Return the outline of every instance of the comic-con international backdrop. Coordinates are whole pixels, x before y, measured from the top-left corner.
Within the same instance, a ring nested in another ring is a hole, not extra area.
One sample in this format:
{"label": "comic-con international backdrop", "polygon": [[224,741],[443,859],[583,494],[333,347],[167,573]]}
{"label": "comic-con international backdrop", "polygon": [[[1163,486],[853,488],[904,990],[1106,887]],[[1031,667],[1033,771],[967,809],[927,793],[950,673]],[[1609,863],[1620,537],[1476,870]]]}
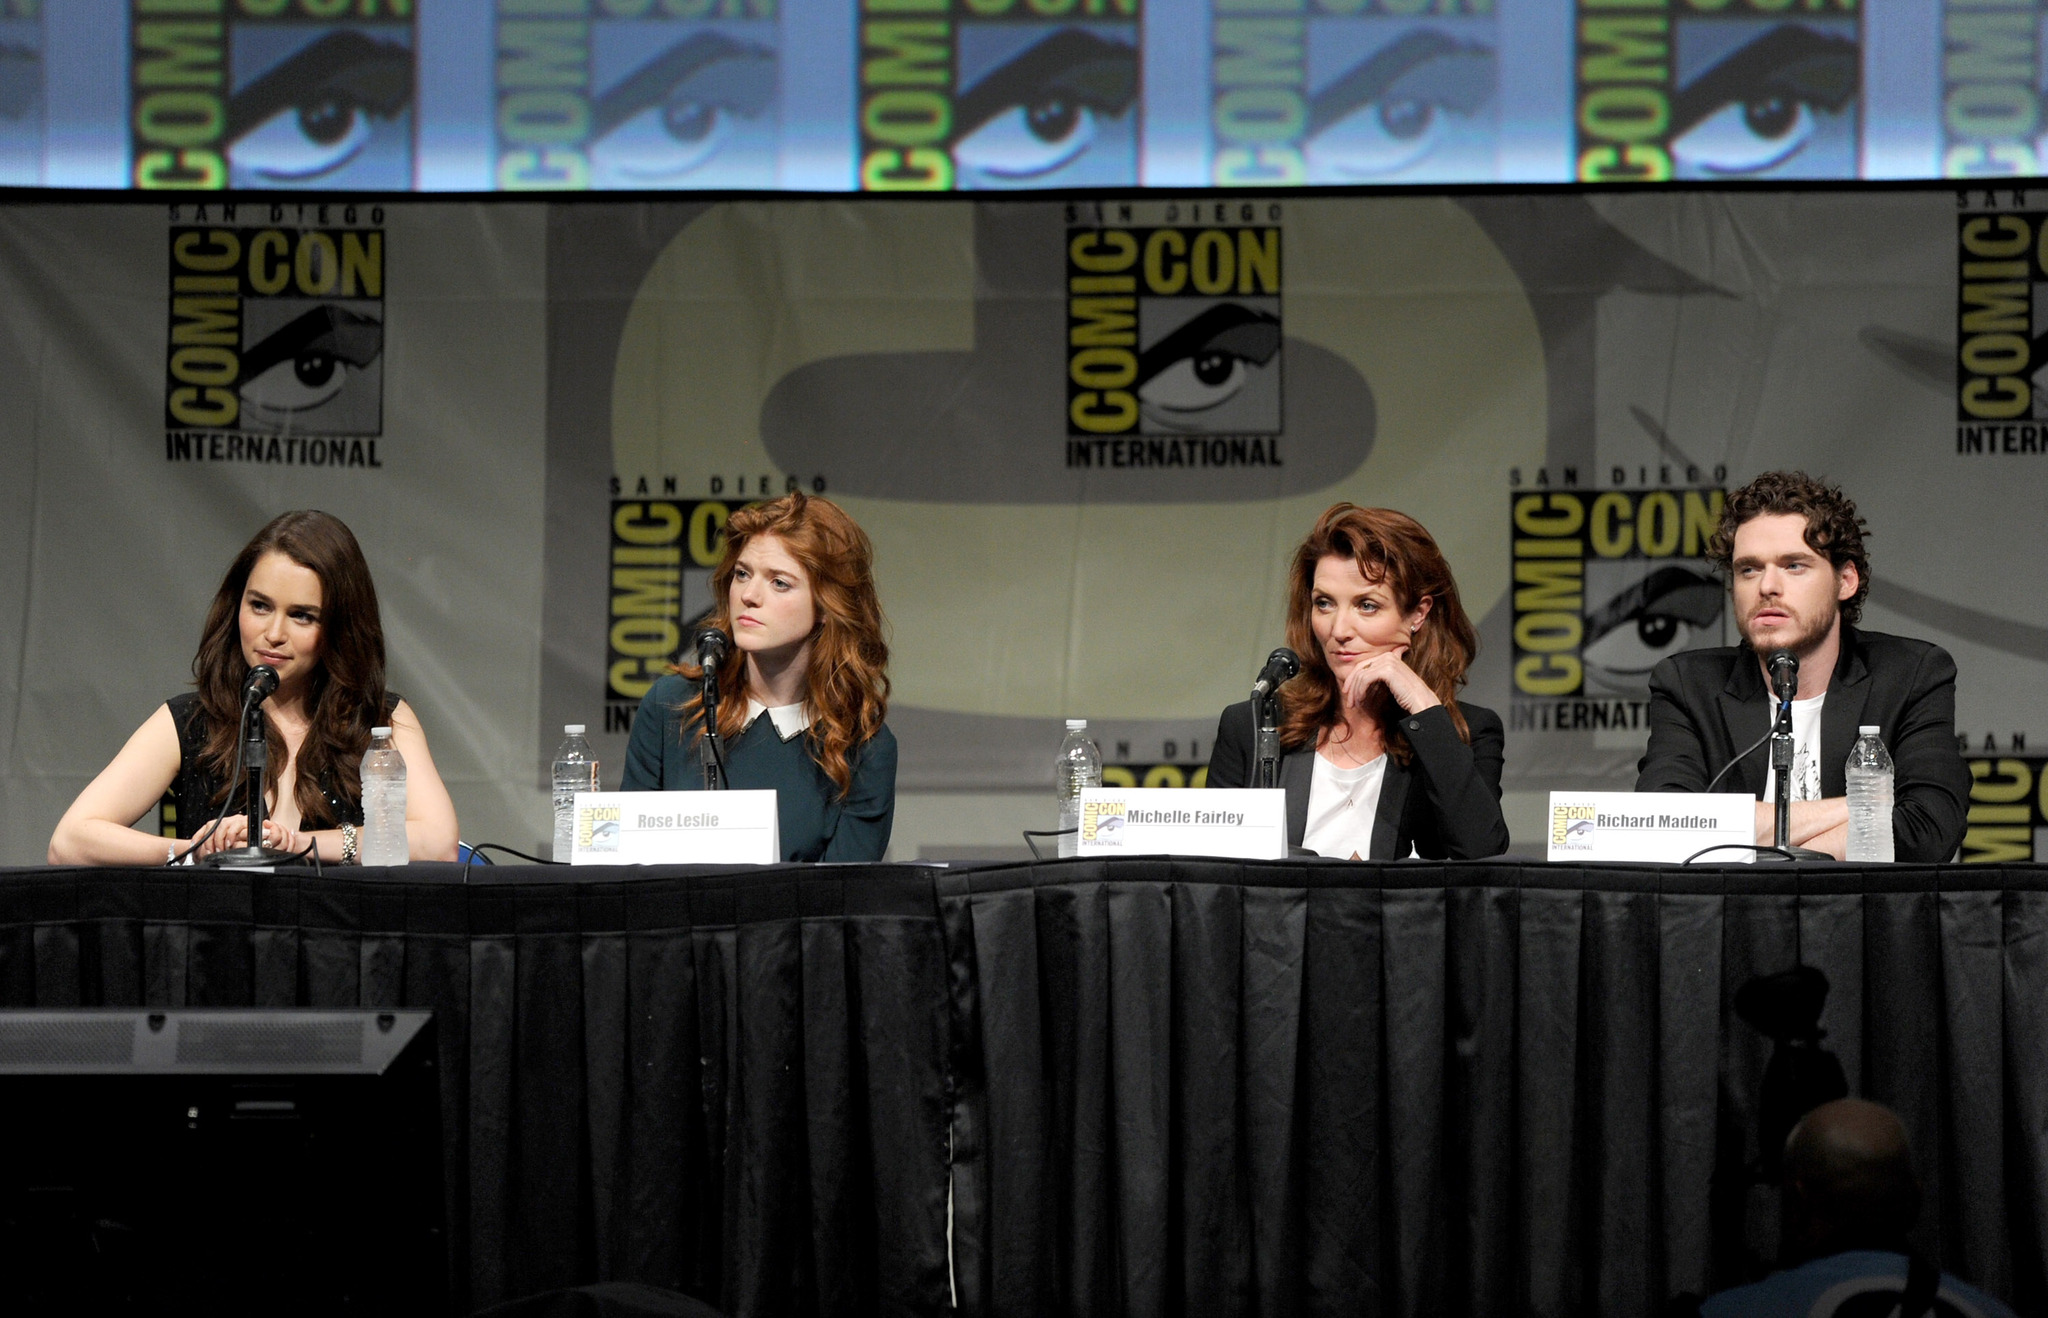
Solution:
{"label": "comic-con international backdrop", "polygon": [[2042,0],[772,0],[0,0],[0,186],[388,191],[619,189],[962,190],[1139,186],[1160,188],[1698,179],[1998,179],[2042,173]]}
{"label": "comic-con international backdrop", "polygon": [[1886,192],[1210,198],[1001,203],[888,199],[722,203],[141,202],[0,209],[0,745],[0,832],[9,862],[35,860],[60,810],[159,701],[181,689],[206,603],[234,549],[280,509],[326,506],[355,526],[377,571],[396,687],[420,710],[470,837],[532,845],[545,828],[540,779],[562,723],[588,723],[614,778],[634,707],[703,613],[724,522],[743,503],[798,488],[839,499],[873,536],[889,620],[903,794],[1044,793],[1062,717],[1089,717],[1117,782],[1198,784],[1220,712],[1281,637],[1286,554],[1319,511],[1340,498],[1413,512],[1445,546],[1484,642],[1468,695],[1508,717],[1510,819],[1552,787],[1629,786],[1642,744],[1646,673],[1664,654],[1731,639],[1725,591],[1701,558],[1725,491],[1766,467],[1803,466],[1846,484],[1871,520],[1875,580],[1866,625],[1938,640],[1960,663],[1959,727],[1977,778],[1968,851],[1977,859],[2048,855],[2048,595],[2040,589],[2048,544],[2048,194],[1927,189]]}

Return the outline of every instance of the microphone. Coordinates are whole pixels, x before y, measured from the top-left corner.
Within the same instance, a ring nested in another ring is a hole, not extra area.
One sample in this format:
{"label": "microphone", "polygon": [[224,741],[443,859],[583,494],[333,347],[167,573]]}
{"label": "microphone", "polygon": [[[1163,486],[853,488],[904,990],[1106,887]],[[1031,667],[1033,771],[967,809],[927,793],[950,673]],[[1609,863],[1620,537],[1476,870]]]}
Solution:
{"label": "microphone", "polygon": [[730,657],[733,646],[732,640],[724,631],[712,626],[699,627],[692,640],[701,666],[708,670],[713,669]]}
{"label": "microphone", "polygon": [[253,667],[245,679],[243,690],[243,698],[245,705],[251,702],[260,702],[276,691],[280,682],[279,673],[271,666],[266,664]]}
{"label": "microphone", "polygon": [[1290,648],[1282,647],[1272,652],[1258,676],[1252,689],[1252,697],[1256,700],[1271,694],[1281,684],[1299,674],[1301,666],[1299,658]]}
{"label": "microphone", "polygon": [[1790,701],[1796,693],[1799,663],[1797,657],[1788,649],[1780,648],[1770,653],[1767,662],[1774,693],[1780,701]]}

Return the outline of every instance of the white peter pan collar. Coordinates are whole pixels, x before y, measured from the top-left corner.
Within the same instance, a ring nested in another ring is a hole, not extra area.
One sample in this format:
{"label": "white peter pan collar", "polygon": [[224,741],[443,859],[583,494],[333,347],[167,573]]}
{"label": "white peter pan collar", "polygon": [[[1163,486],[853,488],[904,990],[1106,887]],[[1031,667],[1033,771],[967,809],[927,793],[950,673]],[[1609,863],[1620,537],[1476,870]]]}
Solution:
{"label": "white peter pan collar", "polygon": [[805,705],[801,703],[769,708],[749,696],[746,718],[742,728],[749,726],[764,712],[769,716],[780,739],[787,742],[805,732],[812,722]]}

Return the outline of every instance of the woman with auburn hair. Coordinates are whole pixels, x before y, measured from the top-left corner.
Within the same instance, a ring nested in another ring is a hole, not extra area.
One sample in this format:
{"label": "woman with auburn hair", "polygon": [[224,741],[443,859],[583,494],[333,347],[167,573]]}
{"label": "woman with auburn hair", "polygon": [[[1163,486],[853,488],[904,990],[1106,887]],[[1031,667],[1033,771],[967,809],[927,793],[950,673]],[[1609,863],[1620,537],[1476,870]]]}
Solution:
{"label": "woman with auburn hair", "polygon": [[[881,608],[872,575],[873,549],[867,535],[834,502],[798,492],[735,512],[725,527],[725,551],[713,578],[713,626],[729,635],[743,660],[718,670],[718,726],[731,788],[777,790],[780,837],[786,861],[881,861],[887,849],[893,818],[897,748],[884,721],[890,687]],[[701,788],[701,668],[677,665],[648,691],[633,722],[621,790],[691,790]]]}
{"label": "woman with auburn hair", "polygon": [[[414,711],[385,684],[385,649],[376,590],[360,547],[345,523],[322,511],[284,513],[263,527],[232,562],[211,604],[192,666],[196,689],[161,705],[71,806],[55,828],[47,854],[51,864],[155,864],[255,843],[298,855],[311,847],[324,863],[356,860],[363,818],[359,772],[374,726],[389,726],[407,769],[407,835],[411,859],[454,860],[457,819]],[[267,747],[263,836],[249,839],[245,775],[234,775],[244,682],[256,665],[269,665],[279,677],[275,691],[261,704]],[[183,846],[132,826],[170,789],[176,804],[176,833]],[[222,809],[234,812],[210,826]]]}
{"label": "woman with auburn hair", "polygon": [[[1280,686],[1281,785],[1286,793],[1289,844],[1319,855],[1375,860],[1408,857],[1469,859],[1501,854],[1510,841],[1499,803],[1505,729],[1496,712],[1455,699],[1477,648],[1476,630],[1464,612],[1450,567],[1426,529],[1403,513],[1339,503],[1323,514],[1293,556],[1286,637],[1303,662],[1301,674]],[[1207,780],[1211,787],[1248,786],[1256,759],[1252,703],[1232,705],[1221,717]]]}

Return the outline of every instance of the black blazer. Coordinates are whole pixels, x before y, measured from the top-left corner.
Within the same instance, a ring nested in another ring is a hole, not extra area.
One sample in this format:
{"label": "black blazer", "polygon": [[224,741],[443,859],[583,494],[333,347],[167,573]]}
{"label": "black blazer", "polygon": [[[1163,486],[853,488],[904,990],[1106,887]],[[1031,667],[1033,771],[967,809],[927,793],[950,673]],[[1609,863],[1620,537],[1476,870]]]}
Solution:
{"label": "black blazer", "polygon": [[[1846,795],[1846,761],[1861,724],[1876,724],[1895,764],[1893,833],[1897,860],[1941,863],[1956,854],[1963,837],[1971,777],[1961,755],[1954,730],[1955,665],[1946,651],[1932,643],[1880,633],[1864,633],[1844,623],[1839,656],[1822,711],[1819,767],[1824,798]],[[1754,651],[1745,645],[1688,651],[1667,657],[1651,672],[1648,716],[1651,737],[1639,767],[1636,791],[1697,792],[1738,753],[1765,734],[1773,714],[1771,697]],[[1730,769],[1716,789],[1762,797],[1769,771],[1767,743]]]}
{"label": "black blazer", "polygon": [[[1460,738],[1448,710],[1441,705],[1401,719],[1401,728],[1414,752],[1406,766],[1388,757],[1368,859],[1378,860],[1408,857],[1411,847],[1429,859],[1473,859],[1502,854],[1509,846],[1509,834],[1499,805],[1505,741],[1502,719],[1488,708],[1460,702],[1472,738],[1469,745]],[[1256,751],[1250,700],[1226,708],[1220,719],[1207,778],[1210,787],[1246,787],[1250,782]],[[1313,770],[1314,747],[1282,752],[1279,783],[1286,793],[1288,844],[1299,848],[1304,838]]]}

